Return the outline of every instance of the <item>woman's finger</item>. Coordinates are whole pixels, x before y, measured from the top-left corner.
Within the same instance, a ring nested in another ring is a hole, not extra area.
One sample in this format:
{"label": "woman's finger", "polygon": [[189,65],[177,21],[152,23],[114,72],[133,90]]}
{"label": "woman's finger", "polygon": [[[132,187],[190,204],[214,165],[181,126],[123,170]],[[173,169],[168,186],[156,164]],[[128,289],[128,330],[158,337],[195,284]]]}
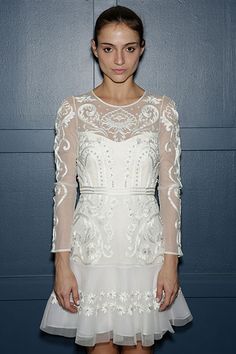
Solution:
{"label": "woman's finger", "polygon": [[168,289],[167,291],[164,291],[164,300],[161,305],[160,308],[160,310],[164,310],[170,305],[170,301],[172,293],[172,291],[171,293]]}
{"label": "woman's finger", "polygon": [[63,297],[56,293],[57,300],[60,306],[64,308],[64,302]]}
{"label": "woman's finger", "polygon": [[176,297],[175,293],[173,293],[170,299],[170,304],[168,305],[171,305],[174,301]]}
{"label": "woman's finger", "polygon": [[71,310],[70,298],[69,293],[67,293],[63,294],[63,296],[64,308],[69,311]]}
{"label": "woman's finger", "polygon": [[171,292],[169,304],[168,306],[172,305],[172,304],[175,300],[178,295],[178,292],[179,288],[174,288],[172,292]]}
{"label": "woman's finger", "polygon": [[76,286],[75,284],[72,288],[72,296],[74,303],[74,305],[78,306],[79,304],[80,299],[79,296],[78,287],[76,282]]}
{"label": "woman's finger", "polygon": [[164,289],[163,284],[162,285],[159,281],[157,284],[157,288],[156,297],[158,302],[160,302],[162,300],[163,294]]}

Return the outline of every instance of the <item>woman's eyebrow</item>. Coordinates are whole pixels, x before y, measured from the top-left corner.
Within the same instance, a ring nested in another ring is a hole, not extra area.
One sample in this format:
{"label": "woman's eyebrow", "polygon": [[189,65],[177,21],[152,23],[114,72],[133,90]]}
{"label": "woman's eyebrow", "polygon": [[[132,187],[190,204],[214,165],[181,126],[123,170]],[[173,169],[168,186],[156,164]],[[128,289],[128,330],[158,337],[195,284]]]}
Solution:
{"label": "woman's eyebrow", "polygon": [[[116,46],[114,44],[105,42],[101,42],[100,44],[108,45],[112,46]],[[138,44],[138,42],[128,42],[130,43],[127,43],[123,46]]]}

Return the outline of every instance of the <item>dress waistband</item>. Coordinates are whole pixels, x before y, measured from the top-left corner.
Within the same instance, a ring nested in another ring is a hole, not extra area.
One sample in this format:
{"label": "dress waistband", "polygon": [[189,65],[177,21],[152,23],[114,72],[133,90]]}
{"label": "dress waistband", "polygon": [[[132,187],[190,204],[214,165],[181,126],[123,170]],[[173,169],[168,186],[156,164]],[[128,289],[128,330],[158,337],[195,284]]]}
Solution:
{"label": "dress waistband", "polygon": [[142,194],[155,195],[155,188],[151,187],[136,187],[122,188],[110,187],[112,188],[106,187],[99,187],[87,186],[84,186],[80,187],[80,193],[85,194],[85,193],[94,194],[123,194],[128,194],[135,195]]}

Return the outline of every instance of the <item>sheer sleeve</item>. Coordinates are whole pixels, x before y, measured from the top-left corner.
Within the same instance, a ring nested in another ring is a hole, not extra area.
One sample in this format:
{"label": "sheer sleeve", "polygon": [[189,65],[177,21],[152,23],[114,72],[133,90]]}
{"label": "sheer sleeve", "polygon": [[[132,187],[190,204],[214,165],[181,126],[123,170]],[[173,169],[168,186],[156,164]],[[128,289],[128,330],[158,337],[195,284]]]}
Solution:
{"label": "sheer sleeve", "polygon": [[53,232],[51,252],[71,251],[71,229],[77,194],[76,166],[77,146],[77,122],[75,112],[74,97],[71,96],[63,100],[57,112],[55,123],[54,157],[55,161],[56,171],[55,175],[56,179],[54,190],[54,195],[53,199],[54,203],[53,216]]}
{"label": "sheer sleeve", "polygon": [[172,99],[166,96],[163,96],[159,125],[159,149],[160,159],[158,183],[158,192],[160,208],[160,216],[163,226],[164,253],[178,255],[178,257],[183,256],[181,245],[181,203],[180,190],[182,186],[180,174],[180,165],[181,145],[179,131],[179,118],[175,103]]}

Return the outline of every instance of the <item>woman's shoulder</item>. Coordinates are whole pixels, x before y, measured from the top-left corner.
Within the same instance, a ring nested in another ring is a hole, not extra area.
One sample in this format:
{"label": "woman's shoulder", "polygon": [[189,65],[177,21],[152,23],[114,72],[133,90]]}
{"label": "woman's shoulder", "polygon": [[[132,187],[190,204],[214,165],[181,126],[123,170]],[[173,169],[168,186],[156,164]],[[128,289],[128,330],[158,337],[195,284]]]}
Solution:
{"label": "woman's shoulder", "polygon": [[92,90],[91,88],[91,90],[83,91],[77,94],[75,94],[72,96],[75,101],[78,102],[85,102],[90,100],[93,99]]}
{"label": "woman's shoulder", "polygon": [[154,92],[156,91],[148,91],[148,96],[153,98],[159,101],[161,101],[163,105],[167,105],[169,104],[175,106],[176,104],[175,100],[171,97],[165,94]]}
{"label": "woman's shoulder", "polygon": [[90,91],[85,91],[87,92],[83,92],[76,94],[69,95],[64,97],[61,102],[69,102],[71,104],[75,102],[76,101],[82,101],[89,97],[90,97]]}
{"label": "woman's shoulder", "polygon": [[150,103],[155,105],[159,108],[160,116],[173,122],[177,123],[179,118],[179,115],[177,110],[177,106],[175,100],[171,97],[165,94],[159,94],[155,92],[150,92],[149,90],[148,99],[148,104]]}

